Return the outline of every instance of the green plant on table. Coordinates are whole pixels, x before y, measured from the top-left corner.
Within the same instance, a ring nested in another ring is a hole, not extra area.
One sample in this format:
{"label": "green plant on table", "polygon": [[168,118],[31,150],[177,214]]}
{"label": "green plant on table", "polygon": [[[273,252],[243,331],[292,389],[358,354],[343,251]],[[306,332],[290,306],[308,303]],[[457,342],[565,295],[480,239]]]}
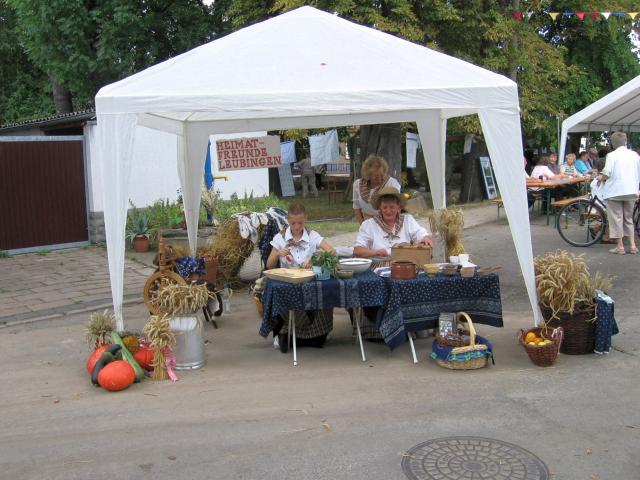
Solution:
{"label": "green plant on table", "polygon": [[312,266],[321,267],[323,271],[328,271],[335,276],[336,271],[339,261],[338,257],[334,254],[323,250],[319,250],[314,253],[311,259]]}

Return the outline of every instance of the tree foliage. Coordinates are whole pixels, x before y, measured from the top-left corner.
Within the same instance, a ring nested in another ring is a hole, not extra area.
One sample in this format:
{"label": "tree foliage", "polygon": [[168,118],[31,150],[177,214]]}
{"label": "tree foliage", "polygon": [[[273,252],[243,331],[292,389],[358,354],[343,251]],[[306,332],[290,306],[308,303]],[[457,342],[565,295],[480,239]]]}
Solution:
{"label": "tree foliage", "polygon": [[[214,38],[307,4],[473,63],[514,79],[518,83],[524,136],[544,145],[554,144],[558,119],[565,118],[639,74],[638,57],[630,38],[635,26],[629,17],[591,18],[587,15],[584,20],[560,14],[554,21],[548,12],[576,11],[576,3],[571,1],[499,0],[264,0],[215,0],[210,7],[197,0],[0,0],[0,51],[4,54],[0,66],[0,78],[14,96],[0,92],[0,120],[37,115],[52,108],[47,78],[64,86],[73,97],[76,109],[91,106],[94,95],[101,86],[122,78]],[[467,117],[449,122],[451,133],[481,131],[476,117]],[[626,0],[606,5],[609,11],[636,11],[636,1]],[[586,12],[603,10],[600,1],[584,1],[578,7]],[[524,21],[516,21],[512,14],[515,10],[529,13]]]}

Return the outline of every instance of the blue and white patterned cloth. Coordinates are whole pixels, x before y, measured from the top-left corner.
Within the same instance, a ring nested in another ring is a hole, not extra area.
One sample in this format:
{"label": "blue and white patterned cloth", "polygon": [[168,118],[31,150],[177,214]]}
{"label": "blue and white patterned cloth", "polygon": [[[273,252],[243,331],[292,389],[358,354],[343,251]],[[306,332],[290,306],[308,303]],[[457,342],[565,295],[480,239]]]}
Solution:
{"label": "blue and white patterned cloth", "polygon": [[596,301],[596,316],[597,318],[595,330],[595,345],[594,352],[598,354],[608,354],[611,350],[611,337],[619,332],[619,330],[614,315],[614,302],[609,296],[597,290]]}
{"label": "blue and white patterned cloth", "polygon": [[438,275],[434,277],[420,276],[410,280],[399,280],[385,279],[389,284],[387,303],[379,327],[381,333],[389,347],[394,348],[406,341],[406,331],[417,331],[436,327],[440,312],[466,312],[474,322],[499,327],[503,327],[499,280],[497,273],[488,275],[466,278],[459,276]]}
{"label": "blue and white patterned cloth", "polygon": [[179,257],[176,263],[176,268],[179,274],[183,277],[187,277],[191,274],[203,275],[206,273],[205,266],[205,262],[203,258],[196,258],[188,256]]}
{"label": "blue and white patterned cloth", "polygon": [[293,284],[269,279],[263,293],[262,300],[264,308],[263,319],[259,332],[261,336],[267,337],[275,325],[277,316],[291,310],[317,310],[340,307],[354,308],[384,305],[386,298],[386,286],[383,280],[369,270],[350,279],[332,279],[321,281],[315,281],[299,284]]}
{"label": "blue and white patterned cloth", "polygon": [[407,340],[406,332],[434,328],[440,313],[464,311],[471,316],[474,322],[499,327],[503,327],[499,282],[497,274],[467,278],[452,276],[420,277],[410,280],[394,280],[377,276],[370,270],[350,279],[342,280],[334,279],[295,284],[269,280],[262,297],[264,307],[263,318],[259,333],[266,338],[276,323],[276,317],[290,310],[314,310],[341,307],[382,307],[378,315],[377,325],[387,345],[393,349]]}

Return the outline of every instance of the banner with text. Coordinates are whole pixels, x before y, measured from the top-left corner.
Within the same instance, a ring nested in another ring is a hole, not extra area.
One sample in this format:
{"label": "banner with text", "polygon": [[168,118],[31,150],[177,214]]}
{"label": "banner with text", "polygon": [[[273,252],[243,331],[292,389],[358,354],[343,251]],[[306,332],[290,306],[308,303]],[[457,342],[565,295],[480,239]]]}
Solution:
{"label": "banner with text", "polygon": [[282,165],[280,140],[279,136],[263,136],[261,137],[230,139],[219,140],[216,142],[218,165],[218,172],[246,169],[278,167]]}

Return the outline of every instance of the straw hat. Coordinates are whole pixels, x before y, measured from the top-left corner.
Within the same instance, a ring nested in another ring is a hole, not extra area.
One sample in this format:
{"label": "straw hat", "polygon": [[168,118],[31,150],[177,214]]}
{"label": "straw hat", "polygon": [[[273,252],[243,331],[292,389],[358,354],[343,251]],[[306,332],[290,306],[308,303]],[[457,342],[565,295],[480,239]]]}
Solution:
{"label": "straw hat", "polygon": [[388,196],[392,196],[398,199],[401,208],[405,206],[406,200],[399,190],[393,187],[384,187],[377,191],[372,200],[372,205],[375,209],[379,209],[380,205],[380,201],[381,197]]}

